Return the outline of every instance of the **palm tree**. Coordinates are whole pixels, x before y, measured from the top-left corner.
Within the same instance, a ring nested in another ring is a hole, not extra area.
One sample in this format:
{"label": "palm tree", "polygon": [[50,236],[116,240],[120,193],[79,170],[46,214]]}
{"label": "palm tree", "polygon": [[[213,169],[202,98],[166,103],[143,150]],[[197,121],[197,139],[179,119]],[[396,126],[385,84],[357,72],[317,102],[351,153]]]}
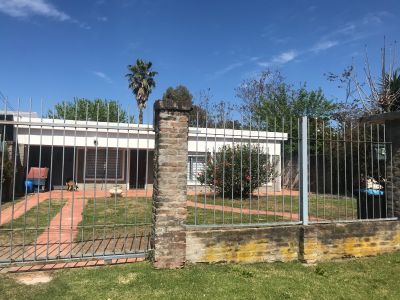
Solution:
{"label": "palm tree", "polygon": [[152,62],[147,62],[138,58],[135,65],[128,65],[128,69],[130,73],[126,74],[128,78],[129,87],[132,91],[136,98],[139,111],[139,124],[143,124],[143,109],[145,109],[147,101],[152,90],[155,86],[154,77],[159,73],[151,70],[152,66]]}

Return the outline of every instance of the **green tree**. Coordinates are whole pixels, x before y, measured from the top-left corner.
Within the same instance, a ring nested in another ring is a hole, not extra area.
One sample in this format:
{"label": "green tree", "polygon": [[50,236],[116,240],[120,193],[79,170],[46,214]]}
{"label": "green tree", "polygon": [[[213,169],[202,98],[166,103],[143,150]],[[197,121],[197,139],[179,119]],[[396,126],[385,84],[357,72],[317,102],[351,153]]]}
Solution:
{"label": "green tree", "polygon": [[[128,113],[124,110],[121,107],[115,100],[111,100],[96,99],[92,100],[81,98],[73,101],[57,103],[53,110],[49,110],[46,117],[50,118],[72,120],[83,120],[105,122],[119,122],[124,123],[128,122]],[[129,121],[134,121],[131,117]]]}
{"label": "green tree", "polygon": [[[244,125],[256,130],[267,130],[273,132],[283,132],[296,139],[299,137],[299,118],[306,116],[310,117],[309,125],[310,139],[315,132],[328,131],[330,125],[330,120],[334,118],[337,110],[339,106],[326,98],[321,89],[308,91],[305,84],[296,89],[293,85],[286,83],[284,78],[279,72],[267,70],[261,73],[259,77],[247,80],[242,83],[237,90],[237,95],[243,102]],[[284,146],[287,153],[291,151],[297,152],[297,141]],[[311,145],[312,150],[317,145]]]}
{"label": "green tree", "polygon": [[245,145],[227,146],[223,146],[216,152],[210,154],[207,158],[205,169],[202,173],[198,174],[198,179],[201,184],[208,185],[220,195],[239,197],[248,197],[255,189],[268,181],[274,180],[278,175],[276,165],[272,163],[269,155],[265,154],[262,148],[257,146]]}
{"label": "green tree", "polygon": [[152,70],[152,62],[147,62],[138,58],[135,65],[128,65],[129,73],[125,75],[128,79],[129,88],[131,89],[136,99],[139,112],[139,124],[143,124],[143,111],[146,107],[147,102],[153,88],[156,86],[154,78],[158,73]]}

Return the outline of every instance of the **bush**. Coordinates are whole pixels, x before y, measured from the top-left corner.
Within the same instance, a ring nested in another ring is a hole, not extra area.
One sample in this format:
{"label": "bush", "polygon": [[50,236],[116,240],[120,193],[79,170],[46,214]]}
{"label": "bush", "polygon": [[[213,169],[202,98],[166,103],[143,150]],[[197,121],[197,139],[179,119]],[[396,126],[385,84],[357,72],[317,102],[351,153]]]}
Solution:
{"label": "bush", "polygon": [[192,96],[189,91],[185,86],[180,85],[175,88],[169,87],[163,95],[162,100],[165,101],[175,101],[177,102],[191,104],[192,98]]}
{"label": "bush", "polygon": [[258,187],[274,179],[278,176],[276,169],[276,163],[272,163],[269,155],[263,153],[263,149],[259,146],[237,145],[233,147],[229,146],[225,146],[221,148],[215,153],[208,155],[205,170],[201,173],[197,177],[201,184],[208,185],[220,195],[227,197],[247,197]]}
{"label": "bush", "polygon": [[3,160],[3,166],[2,164],[2,160],[1,158],[3,154],[2,154],[0,150],[0,166],[3,170],[3,177],[1,178],[2,192],[2,197],[3,201],[8,201],[11,199],[11,195],[13,178],[13,165],[11,161],[9,160],[7,148],[5,146]]}

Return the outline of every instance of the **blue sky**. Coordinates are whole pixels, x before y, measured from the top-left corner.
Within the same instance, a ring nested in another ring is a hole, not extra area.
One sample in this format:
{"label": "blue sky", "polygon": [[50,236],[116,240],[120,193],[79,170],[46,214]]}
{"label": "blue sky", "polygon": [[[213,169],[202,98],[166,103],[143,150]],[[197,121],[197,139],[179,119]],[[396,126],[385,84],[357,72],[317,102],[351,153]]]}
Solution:
{"label": "blue sky", "polygon": [[[380,52],[384,35],[389,44],[399,39],[400,27],[400,4],[399,0],[365,1],[248,1],[142,0],[82,0],[78,1],[42,0],[0,0],[0,91],[8,97],[12,107],[17,107],[17,98],[21,98],[21,109],[27,109],[29,97],[34,101],[34,110],[39,111],[41,98],[45,111],[56,102],[76,97],[116,99],[125,107],[131,105],[136,110],[134,97],[127,87],[126,66],[139,58],[151,60],[159,74],[157,78],[157,86],[149,100],[149,108],[156,99],[160,98],[168,86],[186,85],[195,97],[203,90],[210,89],[214,101],[224,100],[233,103],[239,101],[235,97],[235,89],[243,79],[249,78],[267,67],[281,70],[289,82],[296,84],[306,81],[309,88],[322,88],[327,96],[333,99],[342,99],[343,93],[325,79],[323,74],[327,72],[339,72],[353,61],[362,67],[365,45],[374,69],[379,66]],[[147,119],[151,114],[151,109],[147,110]]]}

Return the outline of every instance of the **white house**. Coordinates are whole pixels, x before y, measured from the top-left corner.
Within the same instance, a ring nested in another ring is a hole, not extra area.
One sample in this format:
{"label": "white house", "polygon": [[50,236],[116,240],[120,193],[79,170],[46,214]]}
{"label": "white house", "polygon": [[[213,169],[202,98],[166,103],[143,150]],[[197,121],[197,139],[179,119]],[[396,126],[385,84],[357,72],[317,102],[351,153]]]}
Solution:
{"label": "white house", "polygon": [[[44,119],[21,114],[5,121],[0,115],[1,128],[7,125],[8,131],[12,130],[14,142],[18,145],[19,153],[24,170],[29,170],[30,167],[46,167],[50,169],[48,184],[55,188],[64,185],[66,180],[74,178],[79,185],[84,184],[88,187],[95,185],[99,187],[103,184],[126,184],[128,188],[142,188],[153,183],[153,171],[154,141],[155,135],[152,125],[144,125],[121,123]],[[207,156],[225,145],[250,144],[257,145],[281,166],[281,147],[282,141],[287,140],[287,133],[225,129],[203,128],[194,128],[190,127],[188,141],[188,170],[187,175],[188,185],[200,185],[197,181],[197,174],[203,170]],[[275,180],[276,190],[280,189],[280,176]]]}

